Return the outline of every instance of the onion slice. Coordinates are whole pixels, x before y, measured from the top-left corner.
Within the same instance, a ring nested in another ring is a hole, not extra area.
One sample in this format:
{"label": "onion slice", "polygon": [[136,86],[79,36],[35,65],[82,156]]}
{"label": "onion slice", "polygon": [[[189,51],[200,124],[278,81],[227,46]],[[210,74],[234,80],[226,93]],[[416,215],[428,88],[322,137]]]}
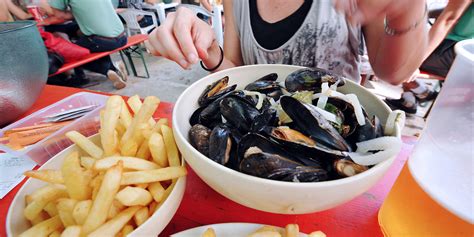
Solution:
{"label": "onion slice", "polygon": [[256,108],[260,110],[262,108],[264,100],[266,96],[266,95],[259,92],[253,91],[251,91],[243,90],[244,94],[247,95],[252,96],[256,96],[258,100],[256,107]]}
{"label": "onion slice", "polygon": [[384,135],[388,136],[393,135],[394,135],[395,131],[397,125],[399,125],[400,130],[401,129],[404,127],[406,116],[404,111],[398,110],[393,110],[389,115],[386,122],[384,130]]}
{"label": "onion slice", "polygon": [[324,110],[327,103],[328,99],[329,86],[327,82],[323,83],[322,82],[321,90],[321,94],[320,98],[319,98],[317,103],[317,107],[323,110]]}
{"label": "onion slice", "polygon": [[[399,153],[402,147],[402,140],[396,137],[387,136],[381,137],[362,142],[356,144],[357,148],[356,152],[352,152],[348,153],[350,158],[356,163],[360,165],[366,165],[364,166],[374,165],[384,161],[391,158]],[[369,151],[377,151],[379,152],[373,153]]]}
{"label": "onion slice", "polygon": [[313,112],[311,111],[315,110],[321,114],[325,119],[336,124],[340,125],[339,121],[338,123],[335,115],[323,109],[321,109],[311,104],[308,104],[304,103],[303,105],[307,107],[310,111],[312,114]]}
{"label": "onion slice", "polygon": [[362,126],[365,125],[365,118],[362,109],[362,107],[356,95],[354,94],[346,94],[345,97],[349,102],[353,105],[356,117],[358,124]]}

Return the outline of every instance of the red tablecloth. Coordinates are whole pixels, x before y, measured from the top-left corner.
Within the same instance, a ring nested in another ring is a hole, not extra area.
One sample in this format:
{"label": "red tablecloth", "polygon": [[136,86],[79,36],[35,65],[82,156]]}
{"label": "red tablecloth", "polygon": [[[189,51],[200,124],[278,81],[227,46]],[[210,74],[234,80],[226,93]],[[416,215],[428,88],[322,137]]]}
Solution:
{"label": "red tablecloth", "polygon": [[[296,223],[300,225],[300,231],[309,232],[315,230],[322,230],[329,236],[383,236],[378,223],[377,214],[379,209],[392,186],[412,149],[416,139],[412,137],[403,137],[404,143],[403,149],[390,169],[383,179],[371,189],[353,200],[336,208],[321,212],[303,215],[281,215],[267,213],[250,209],[233,202],[227,199],[214,191],[208,186],[189,168],[186,191],[182,202],[176,214],[170,223],[160,236],[166,236],[187,229],[208,224],[232,222],[244,222],[259,223],[283,226],[289,223]],[[84,91],[79,89],[51,86],[46,86],[40,97],[27,114],[51,104],[77,92]],[[5,227],[5,221],[7,212],[12,199],[23,183],[23,182],[0,201],[0,236],[6,236]],[[161,102],[157,116],[171,118],[172,104]]]}

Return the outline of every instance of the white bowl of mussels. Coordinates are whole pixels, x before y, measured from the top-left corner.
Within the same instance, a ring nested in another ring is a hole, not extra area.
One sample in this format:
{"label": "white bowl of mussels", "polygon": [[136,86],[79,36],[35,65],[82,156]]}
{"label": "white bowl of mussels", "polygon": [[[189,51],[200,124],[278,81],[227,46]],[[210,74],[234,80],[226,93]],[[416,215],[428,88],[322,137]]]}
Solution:
{"label": "white bowl of mussels", "polygon": [[366,89],[351,81],[323,70],[284,65],[253,65],[228,69],[207,76],[188,87],[179,97],[173,111],[173,127],[177,144],[185,160],[202,180],[220,194],[244,206],[267,212],[285,214],[302,214],[326,210],[349,201],[371,188],[386,173],[402,146],[400,135],[405,114],[391,111],[387,105]]}

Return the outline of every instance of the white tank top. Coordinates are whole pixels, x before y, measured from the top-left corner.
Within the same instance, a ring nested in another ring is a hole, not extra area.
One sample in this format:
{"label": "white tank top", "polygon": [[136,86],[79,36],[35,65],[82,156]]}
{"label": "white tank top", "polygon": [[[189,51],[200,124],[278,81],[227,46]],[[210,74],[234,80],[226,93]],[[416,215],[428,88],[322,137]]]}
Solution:
{"label": "white tank top", "polygon": [[332,0],[313,0],[312,6],[303,23],[297,31],[288,41],[278,48],[273,50],[268,50],[259,45],[255,38],[251,27],[249,5],[249,0],[233,0],[233,11],[236,27],[240,37],[240,43],[243,62],[245,65],[256,64],[287,64],[304,66],[314,68],[316,67],[326,69],[338,75],[340,75],[357,82],[361,81],[358,67],[359,59],[358,51],[361,37],[361,32],[360,27],[351,26],[346,20],[344,15],[336,12],[332,4]]}

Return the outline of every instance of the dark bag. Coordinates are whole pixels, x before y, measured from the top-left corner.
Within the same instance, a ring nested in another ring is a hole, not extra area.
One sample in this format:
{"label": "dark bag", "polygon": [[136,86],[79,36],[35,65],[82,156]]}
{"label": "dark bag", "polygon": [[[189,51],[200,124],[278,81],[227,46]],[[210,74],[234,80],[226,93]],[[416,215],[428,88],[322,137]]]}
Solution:
{"label": "dark bag", "polygon": [[52,51],[48,51],[49,73],[48,71],[49,76],[50,75],[56,73],[64,64],[64,58],[60,55],[59,54]]}

